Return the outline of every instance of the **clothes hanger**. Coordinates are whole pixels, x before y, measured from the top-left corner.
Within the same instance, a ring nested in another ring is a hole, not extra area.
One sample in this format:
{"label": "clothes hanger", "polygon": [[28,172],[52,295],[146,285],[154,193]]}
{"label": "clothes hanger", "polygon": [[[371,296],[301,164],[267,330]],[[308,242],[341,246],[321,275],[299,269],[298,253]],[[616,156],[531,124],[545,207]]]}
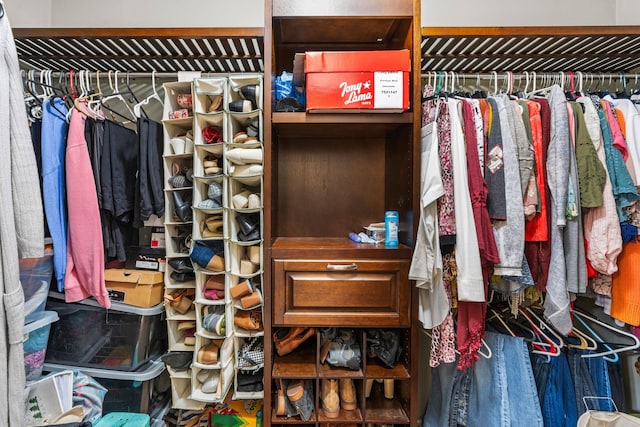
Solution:
{"label": "clothes hanger", "polygon": [[[488,344],[486,342],[484,338],[482,338],[481,341],[483,345],[477,350],[478,354],[486,359],[490,359],[492,356],[492,351]],[[431,339],[433,338],[432,334],[427,330],[426,329],[422,329],[423,332]],[[458,355],[460,354],[458,350],[454,348],[454,352]],[[487,350],[484,352],[480,350],[485,349]]]}
{"label": "clothes hanger", "polygon": [[[617,354],[622,352],[634,350],[640,347],[640,340],[637,336],[633,334],[612,326],[606,323],[601,321],[594,317],[578,310],[579,309],[574,309],[574,314],[577,315],[584,327],[588,329],[591,334],[597,339],[598,337],[594,335],[594,331],[587,324],[585,320],[588,320],[609,330],[619,335],[629,338],[633,341],[633,344],[614,349],[610,349],[603,352],[595,352],[581,356],[586,358],[611,355],[612,354],[618,355]],[[602,341],[603,345],[604,341]]]}
{"label": "clothes hanger", "polygon": [[149,104],[150,101],[155,100],[159,102],[162,107],[164,105],[162,100],[158,94],[156,89],[155,78],[156,71],[153,69],[151,79],[152,77],[152,94],[147,97],[141,101],[134,105],[133,109],[135,117],[141,117],[141,107]]}
{"label": "clothes hanger", "polygon": [[586,322],[586,321],[579,317],[575,316],[574,317],[592,336],[597,342],[609,352],[614,352],[606,355],[599,354],[597,355],[602,355],[603,359],[612,363],[616,363],[619,361],[619,357],[617,353],[615,353],[611,346],[604,342],[604,341]]}
{"label": "clothes hanger", "polygon": [[[118,86],[118,75],[119,71],[115,71],[115,76],[114,78],[115,84],[112,83],[111,78],[111,72],[110,70],[108,75],[109,79],[109,85],[112,90],[111,94],[105,97],[101,97],[100,100],[101,107],[118,116],[124,120],[123,124],[131,123],[132,119],[135,121],[135,116],[128,103],[123,96],[123,94],[130,93],[125,91],[121,92]],[[113,100],[116,100],[121,102],[125,107],[130,116],[128,117],[110,107],[107,103]]]}
{"label": "clothes hanger", "polygon": [[[528,321],[536,335],[545,341],[541,341],[532,343],[533,349],[531,350],[533,353],[554,356],[560,355],[560,349],[564,344],[563,340],[553,332],[548,326],[544,327],[544,321],[537,325],[529,315],[534,316],[532,312],[527,313],[526,308],[523,310],[521,309],[519,313]],[[556,342],[544,332],[544,328],[553,334],[560,342]],[[542,321],[540,320],[536,315],[537,321]],[[548,348],[548,350],[543,350],[544,348]]]}

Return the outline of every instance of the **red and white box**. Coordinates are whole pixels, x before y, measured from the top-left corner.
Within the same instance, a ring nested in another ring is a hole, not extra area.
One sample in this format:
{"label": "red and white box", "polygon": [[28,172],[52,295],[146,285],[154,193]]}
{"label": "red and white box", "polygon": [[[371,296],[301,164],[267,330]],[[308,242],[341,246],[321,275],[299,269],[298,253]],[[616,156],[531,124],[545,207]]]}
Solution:
{"label": "red and white box", "polygon": [[367,51],[305,52],[306,105],[307,112],[401,112],[409,109],[409,83],[411,67],[411,59],[409,49],[399,50]]}

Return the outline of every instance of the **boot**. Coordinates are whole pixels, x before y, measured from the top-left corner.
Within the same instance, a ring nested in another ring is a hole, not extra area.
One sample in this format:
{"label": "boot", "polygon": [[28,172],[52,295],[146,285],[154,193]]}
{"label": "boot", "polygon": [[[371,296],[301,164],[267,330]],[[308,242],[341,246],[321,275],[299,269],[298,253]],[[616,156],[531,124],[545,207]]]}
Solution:
{"label": "boot", "polygon": [[389,399],[393,399],[394,397],[394,380],[392,379],[384,379],[383,383],[384,385],[384,394],[385,398]]}
{"label": "boot", "polygon": [[344,410],[350,411],[356,409],[356,393],[354,385],[353,380],[349,378],[339,379],[340,395],[340,399],[341,405]]}
{"label": "boot", "polygon": [[321,393],[322,406],[326,417],[331,418],[336,418],[339,416],[340,404],[340,399],[338,389],[338,380],[334,379],[322,379],[322,395]]}

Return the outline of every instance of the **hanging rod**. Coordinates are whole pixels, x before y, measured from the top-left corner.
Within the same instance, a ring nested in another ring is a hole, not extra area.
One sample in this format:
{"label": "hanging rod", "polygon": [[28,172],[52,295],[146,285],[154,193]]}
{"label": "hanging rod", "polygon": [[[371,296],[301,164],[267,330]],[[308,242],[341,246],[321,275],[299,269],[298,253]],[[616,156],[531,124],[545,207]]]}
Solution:
{"label": "hanging rod", "polygon": [[[500,79],[509,78],[508,72],[486,73],[459,72],[451,71],[432,71],[430,72],[422,72],[421,77],[425,78],[440,74],[445,75],[452,76],[458,79],[477,79],[486,80],[498,78]],[[628,80],[633,79],[640,79],[640,73],[612,73],[582,72],[583,81],[585,78],[612,79],[619,79],[624,77]],[[510,75],[516,79],[528,78],[557,77],[564,76],[565,79],[571,76],[568,72],[528,72],[515,72]],[[578,79],[581,72],[572,70],[574,79]]]}
{"label": "hanging rod", "polygon": [[[180,73],[178,72],[134,72],[118,71],[118,78],[151,78],[154,73],[156,78],[177,78]],[[213,77],[234,76],[240,74],[246,74],[250,75],[263,74],[258,72],[230,72],[226,73],[218,72],[185,71],[186,74],[199,73],[201,77]],[[54,71],[51,73],[51,77],[70,76],[70,71]],[[113,77],[115,70],[106,71],[98,70],[101,78],[107,79],[110,71]],[[97,73],[96,71],[87,71],[90,78],[95,78]],[[46,72],[46,70],[35,70],[35,76],[39,77],[42,72]],[[78,73],[80,70],[74,70],[76,79],[79,77]],[[22,70],[26,72],[30,70]]]}

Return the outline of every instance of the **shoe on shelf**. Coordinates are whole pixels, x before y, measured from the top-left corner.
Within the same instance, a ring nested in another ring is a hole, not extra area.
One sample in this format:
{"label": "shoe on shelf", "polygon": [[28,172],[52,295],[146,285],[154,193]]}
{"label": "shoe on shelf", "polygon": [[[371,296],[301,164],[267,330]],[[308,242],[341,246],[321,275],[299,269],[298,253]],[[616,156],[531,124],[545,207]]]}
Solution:
{"label": "shoe on shelf", "polygon": [[208,277],[203,288],[203,294],[205,298],[213,300],[224,300],[225,296],[225,275],[212,275]]}
{"label": "shoe on shelf", "polygon": [[208,365],[217,363],[219,359],[219,354],[218,356],[220,346],[217,341],[211,341],[209,344],[205,345],[198,350],[196,362],[198,363]]}
{"label": "shoe on shelf", "polygon": [[225,305],[215,305],[213,306],[208,306],[206,311],[207,311],[203,319],[203,328],[208,331],[224,337],[226,330],[225,309]]}
{"label": "shoe on shelf", "polygon": [[170,294],[166,294],[164,298],[165,304],[169,304],[174,310],[180,314],[186,314],[190,310],[193,305],[193,300],[195,296],[195,288],[182,288],[184,289],[179,289]]}
{"label": "shoe on shelf", "polygon": [[340,402],[342,409],[349,411],[351,410],[355,410],[357,405],[356,393],[354,383],[351,378],[339,378],[339,384]]}
{"label": "shoe on shelf", "polygon": [[227,151],[225,155],[227,159],[237,165],[255,164],[259,164],[263,162],[263,156],[261,148],[234,148]]}
{"label": "shoe on shelf", "polygon": [[263,166],[260,164],[249,164],[245,165],[229,165],[229,172],[230,176],[237,177],[237,178],[250,177],[262,175],[263,171]]}
{"label": "shoe on shelf", "polygon": [[311,380],[297,380],[292,382],[291,382],[287,388],[287,397],[300,417],[302,421],[308,421],[310,420],[314,410],[314,406]]}
{"label": "shoe on shelf", "polygon": [[251,84],[240,87],[239,91],[242,98],[251,102],[253,110],[257,109],[257,98],[259,86],[255,84]]}
{"label": "shoe on shelf", "polygon": [[[202,242],[197,242],[191,247],[190,257],[194,262],[204,269],[217,272],[222,272],[225,268],[223,253],[223,248],[216,249]],[[213,241],[214,243],[219,241]]]}
{"label": "shoe on shelf", "polygon": [[322,408],[326,417],[329,418],[336,418],[339,416],[340,404],[340,399],[337,379],[321,379],[321,394]]}
{"label": "shoe on shelf", "polygon": [[273,335],[273,341],[279,356],[284,356],[295,350],[304,342],[315,334],[315,328],[311,327],[292,327],[287,330],[285,329],[278,329]]}
{"label": "shoe on shelf", "polygon": [[222,187],[219,183],[214,181],[208,185],[207,192],[207,194],[208,198],[221,205],[222,203]]}
{"label": "shoe on shelf", "polygon": [[250,112],[254,109],[253,108],[252,102],[248,100],[239,99],[237,100],[231,101],[228,106],[229,107],[229,111],[234,112]]}
{"label": "shoe on shelf", "polygon": [[345,367],[354,370],[360,369],[361,361],[362,358],[359,344],[355,341],[355,331],[348,329],[343,329],[338,331],[337,335],[331,342],[326,360],[331,365],[338,367]]}
{"label": "shoe on shelf", "polygon": [[199,203],[197,207],[200,209],[218,209],[222,207],[220,204],[215,201],[211,199],[205,199],[200,202]]}
{"label": "shoe on shelf", "polygon": [[261,259],[260,252],[260,245],[255,245],[251,246],[246,247],[246,253],[249,260],[252,263],[259,266],[261,264],[260,257]]}
{"label": "shoe on shelf", "polygon": [[241,144],[243,143],[247,140],[248,136],[245,132],[240,131],[235,134],[233,138],[233,143],[237,144]]}
{"label": "shoe on shelf", "polygon": [[194,272],[192,264],[188,258],[175,258],[177,259],[172,259],[168,261],[169,264],[173,270],[179,273],[192,273]]}
{"label": "shoe on shelf", "polygon": [[258,310],[236,310],[234,317],[234,325],[239,328],[250,331],[263,331],[263,323],[261,310],[257,309]]}
{"label": "shoe on shelf", "polygon": [[202,130],[202,138],[206,144],[214,144],[223,142],[223,138],[222,127],[213,125],[207,127]]}
{"label": "shoe on shelf", "polygon": [[248,198],[251,193],[247,190],[244,190],[232,196],[232,201],[234,208],[238,209],[242,209],[247,207],[248,205]]}
{"label": "shoe on shelf", "polygon": [[264,301],[263,296],[260,289],[254,289],[254,291],[249,295],[240,298],[240,302],[243,309],[249,309],[261,305]]}
{"label": "shoe on shelf", "polygon": [[208,107],[207,110],[209,112],[214,112],[219,111],[222,105],[222,95],[213,95],[215,96],[210,96],[208,97],[211,102]]}
{"label": "shoe on shelf", "polygon": [[191,222],[193,218],[192,205],[190,198],[190,194],[185,194],[185,198],[179,191],[174,191],[172,194],[174,205],[174,211],[176,215],[181,222]]}
{"label": "shoe on shelf", "polygon": [[184,345],[189,346],[194,346],[195,344],[195,334],[196,328],[194,327],[189,329],[188,329],[183,332],[183,341]]}
{"label": "shoe on shelf", "polygon": [[219,380],[219,370],[206,370],[202,369],[204,370],[200,370],[196,376],[197,379],[200,384],[201,392],[209,394],[218,392]]}
{"label": "shoe on shelf", "polygon": [[166,353],[161,356],[161,360],[168,366],[175,370],[184,370],[188,369],[191,364],[193,357],[193,351],[175,351]]}

